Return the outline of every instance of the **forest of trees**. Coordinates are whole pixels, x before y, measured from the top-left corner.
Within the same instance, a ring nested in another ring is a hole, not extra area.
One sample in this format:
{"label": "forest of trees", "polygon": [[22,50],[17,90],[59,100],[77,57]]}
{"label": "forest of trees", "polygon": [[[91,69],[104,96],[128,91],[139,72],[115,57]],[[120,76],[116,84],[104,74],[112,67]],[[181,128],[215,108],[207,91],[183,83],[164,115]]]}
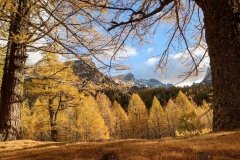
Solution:
{"label": "forest of trees", "polygon": [[31,139],[43,141],[90,141],[99,140],[120,139],[133,138],[137,139],[141,138],[148,139],[158,139],[162,137],[173,136],[182,136],[197,135],[211,131],[212,125],[212,111],[206,102],[203,106],[197,106],[190,102],[186,96],[180,91],[176,99],[174,100],[170,99],[166,106],[161,106],[158,99],[154,96],[152,107],[148,111],[145,106],[145,105],[141,99],[137,94],[133,94],[130,99],[127,113],[117,101],[112,104],[106,95],[100,92],[94,97],[90,95],[80,94],[77,96],[78,102],[76,105],[65,107],[61,106],[59,109],[57,105],[60,103],[60,99],[56,99],[56,104],[54,112],[55,116],[53,121],[52,117],[52,109],[47,102],[39,97],[30,108],[28,101],[24,103],[21,114],[21,119],[23,124],[22,129],[22,139]]}
{"label": "forest of trees", "polygon": [[137,93],[132,93],[125,111],[117,100],[112,103],[109,99],[103,92],[99,92],[95,95],[92,95],[87,92],[78,91],[78,88],[72,84],[77,81],[78,77],[76,77],[71,66],[71,62],[60,62],[54,54],[45,53],[41,62],[38,66],[32,67],[28,70],[28,77],[26,77],[24,88],[26,96],[21,112],[21,120],[22,124],[21,131],[21,139],[31,139],[43,141],[51,140],[54,141],[92,141],[97,140],[120,139],[132,138],[139,139],[157,139],[168,136],[181,136],[201,134],[211,131],[212,127],[212,110],[207,102],[204,101],[203,105],[199,106],[192,101],[180,90],[175,99],[170,99],[165,106],[162,106],[158,99],[155,95],[149,110],[143,101]]}
{"label": "forest of trees", "polygon": [[185,94],[195,103],[199,106],[203,105],[204,101],[210,104],[212,104],[213,91],[212,84],[198,84],[200,85],[195,85],[182,87],[178,87],[174,86],[169,88],[165,88],[161,87],[157,88],[138,88],[134,87],[130,88],[130,90],[124,92],[120,89],[113,89],[109,88],[109,89],[106,88],[102,91],[108,96],[112,103],[116,100],[120,103],[125,110],[127,110],[128,100],[129,102],[130,96],[131,94],[135,93],[139,94],[139,95],[144,102],[148,110],[149,109],[150,109],[154,95],[155,96],[160,100],[161,105],[165,106],[169,100],[170,99],[175,99],[179,91],[181,91]]}

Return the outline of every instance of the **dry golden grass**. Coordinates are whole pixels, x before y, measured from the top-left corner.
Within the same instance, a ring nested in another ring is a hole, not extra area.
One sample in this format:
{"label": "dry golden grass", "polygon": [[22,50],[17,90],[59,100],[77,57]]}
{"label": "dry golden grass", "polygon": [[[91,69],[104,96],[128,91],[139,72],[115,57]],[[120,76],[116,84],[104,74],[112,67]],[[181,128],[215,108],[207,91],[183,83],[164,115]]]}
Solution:
{"label": "dry golden grass", "polygon": [[0,159],[3,160],[99,160],[104,155],[109,154],[118,155],[120,160],[209,160],[225,160],[240,159],[240,131],[235,132],[225,132],[205,135],[197,137],[173,139],[149,140],[126,140],[107,142],[73,143],[75,144],[57,143],[46,142],[26,141],[0,142]]}

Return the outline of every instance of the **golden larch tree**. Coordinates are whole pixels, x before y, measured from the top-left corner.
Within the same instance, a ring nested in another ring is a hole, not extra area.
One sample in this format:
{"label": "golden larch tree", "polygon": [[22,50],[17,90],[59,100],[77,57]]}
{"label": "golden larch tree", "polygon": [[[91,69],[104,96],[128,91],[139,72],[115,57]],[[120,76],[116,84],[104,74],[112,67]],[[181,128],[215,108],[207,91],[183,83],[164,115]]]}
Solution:
{"label": "golden larch tree", "polygon": [[195,134],[199,134],[201,131],[203,127],[203,126],[200,120],[198,119],[195,106],[191,103],[186,95],[181,91],[179,91],[179,93],[177,97],[176,98],[175,103],[176,105],[181,111],[180,117],[178,119],[177,132],[180,134],[178,135]]}
{"label": "golden larch tree", "polygon": [[104,120],[99,111],[97,102],[95,100],[92,96],[87,96],[81,103],[81,104],[78,108],[78,113],[77,126],[80,139],[80,140],[84,141],[97,140],[109,139],[110,138],[109,134],[109,130],[107,126],[104,121]]}
{"label": "golden larch tree", "polygon": [[76,86],[78,83],[78,77],[76,77],[70,64],[66,62],[64,63],[59,61],[57,54],[54,54],[46,52],[41,62],[43,62],[39,64],[34,68],[29,71],[29,78],[25,84],[26,92],[28,96],[38,96],[42,104],[42,105],[46,107],[49,113],[49,117],[51,129],[51,138],[53,141],[57,141],[57,128],[58,116],[59,112],[63,111],[67,108],[77,106],[79,97],[78,89]]}
{"label": "golden larch tree", "polygon": [[97,102],[100,113],[103,118],[105,123],[109,129],[110,136],[113,137],[114,137],[115,133],[115,125],[114,127],[115,123],[115,117],[113,115],[111,108],[111,102],[107,96],[103,93],[101,93],[99,92],[96,97],[96,102]]}
{"label": "golden larch tree", "polygon": [[138,94],[135,93],[131,96],[128,107],[129,125],[129,129],[130,137],[133,138],[146,138],[148,134],[148,126],[147,122],[148,118],[148,112],[144,103]]}
{"label": "golden larch tree", "polygon": [[128,133],[127,134],[128,128],[128,118],[127,114],[122,107],[117,101],[114,101],[113,105],[112,106],[112,111],[115,118],[115,136],[113,136],[117,139],[122,139],[127,137]]}
{"label": "golden larch tree", "polygon": [[165,133],[166,135],[167,125],[167,121],[166,114],[164,110],[156,96],[154,96],[152,103],[152,105],[150,109],[149,116],[149,125],[150,133],[151,137],[156,138],[161,138],[161,136]]}
{"label": "golden larch tree", "polygon": [[181,113],[181,110],[176,105],[173,101],[174,100],[170,99],[169,100],[165,108],[166,116],[167,116],[168,130],[170,136],[175,136],[177,125],[178,123],[178,119]]}

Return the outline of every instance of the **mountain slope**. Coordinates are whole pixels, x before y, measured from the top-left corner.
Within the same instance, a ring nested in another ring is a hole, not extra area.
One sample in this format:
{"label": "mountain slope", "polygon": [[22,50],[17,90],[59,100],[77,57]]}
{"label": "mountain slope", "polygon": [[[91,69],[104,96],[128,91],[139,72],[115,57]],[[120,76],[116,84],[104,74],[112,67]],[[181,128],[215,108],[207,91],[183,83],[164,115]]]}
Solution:
{"label": "mountain slope", "polygon": [[173,86],[172,84],[165,84],[159,81],[160,80],[152,79],[136,79],[134,75],[132,73],[129,73],[124,75],[119,75],[111,78],[115,81],[115,82],[119,84],[123,84],[128,86],[131,87],[136,86],[142,88],[154,88],[163,87],[167,88]]}
{"label": "mountain slope", "polygon": [[85,81],[86,83],[91,81],[93,83],[99,85],[99,84],[103,84],[116,85],[115,81],[113,80],[109,77],[102,73],[97,69],[95,65],[92,61],[91,59],[88,59],[84,61],[80,60],[77,60],[73,61],[73,65],[72,66],[75,73],[80,79]]}

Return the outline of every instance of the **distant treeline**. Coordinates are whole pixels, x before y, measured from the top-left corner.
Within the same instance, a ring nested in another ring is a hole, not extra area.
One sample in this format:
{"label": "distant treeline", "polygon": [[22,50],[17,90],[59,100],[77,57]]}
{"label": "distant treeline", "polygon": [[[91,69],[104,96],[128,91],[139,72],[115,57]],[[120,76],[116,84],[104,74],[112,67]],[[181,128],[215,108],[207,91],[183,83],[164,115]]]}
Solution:
{"label": "distant treeline", "polygon": [[123,92],[119,90],[105,90],[104,92],[109,98],[112,102],[115,100],[119,102],[123,107],[126,111],[130,96],[133,93],[137,93],[141,98],[144,102],[147,108],[150,109],[152,102],[154,96],[156,96],[160,102],[162,106],[166,106],[166,105],[170,98],[175,99],[178,94],[180,90],[185,94],[186,94],[188,98],[192,100],[197,106],[199,106],[203,105],[203,102],[211,103],[212,101],[212,94],[213,92],[212,85],[209,84],[207,85],[200,84],[202,85],[195,85],[188,87],[180,87],[160,88],[149,89],[145,88],[143,89],[135,87],[131,89],[128,93]]}

